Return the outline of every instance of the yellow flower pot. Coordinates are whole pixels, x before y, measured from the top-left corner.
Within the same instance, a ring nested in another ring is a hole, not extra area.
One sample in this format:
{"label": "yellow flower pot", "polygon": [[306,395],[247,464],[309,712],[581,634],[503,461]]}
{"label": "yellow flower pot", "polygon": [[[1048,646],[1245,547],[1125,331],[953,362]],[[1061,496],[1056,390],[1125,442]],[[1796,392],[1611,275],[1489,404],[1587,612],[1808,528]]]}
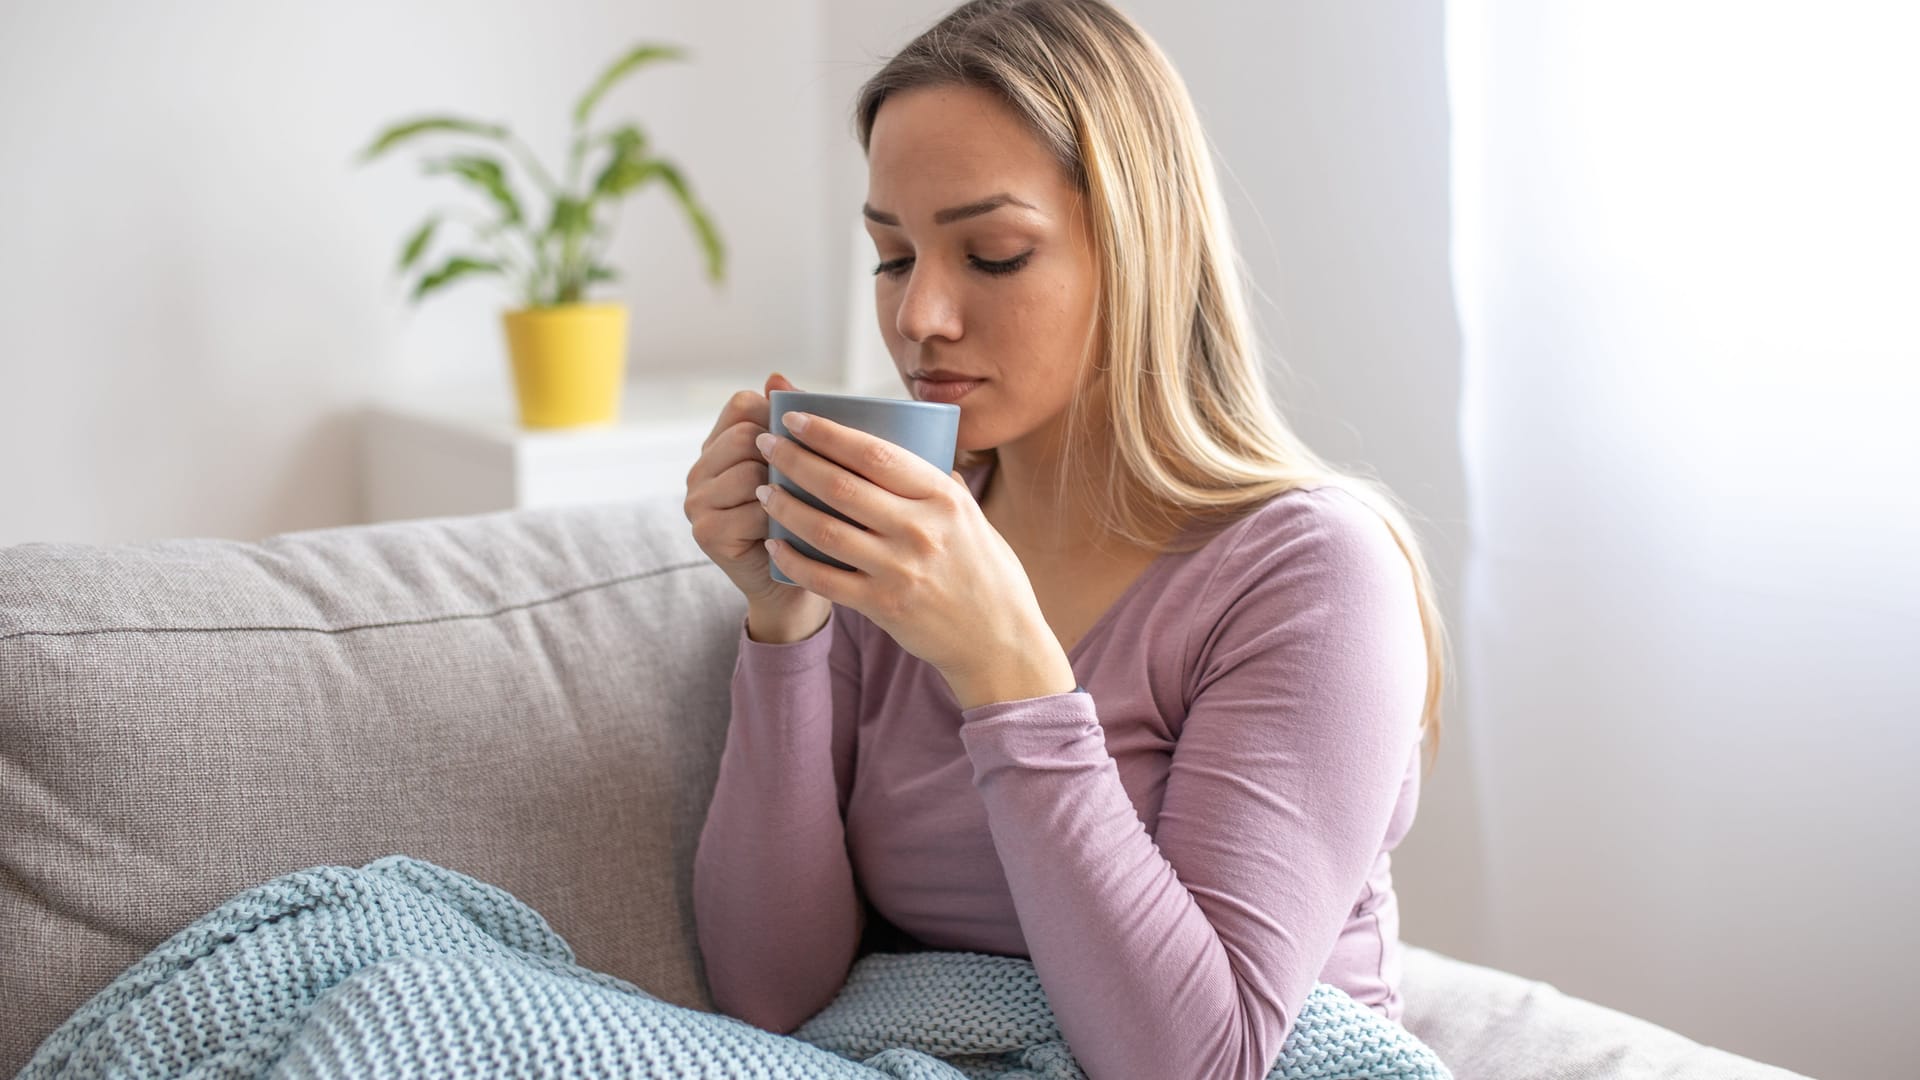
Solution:
{"label": "yellow flower pot", "polygon": [[533,428],[599,427],[617,424],[625,369],[628,315],[625,305],[610,303],[577,303],[505,312],[503,316],[522,427]]}

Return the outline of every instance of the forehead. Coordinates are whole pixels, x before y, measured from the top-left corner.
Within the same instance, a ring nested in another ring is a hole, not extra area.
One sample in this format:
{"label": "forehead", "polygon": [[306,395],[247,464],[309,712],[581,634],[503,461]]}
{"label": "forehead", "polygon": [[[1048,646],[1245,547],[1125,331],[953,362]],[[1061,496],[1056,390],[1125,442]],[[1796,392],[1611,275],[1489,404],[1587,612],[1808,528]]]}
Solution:
{"label": "forehead", "polygon": [[968,202],[1004,189],[1040,206],[1055,205],[1070,190],[1066,175],[1047,148],[1012,108],[990,91],[970,86],[918,87],[889,95],[877,112],[869,141],[869,202],[877,208],[923,216],[943,207]]}

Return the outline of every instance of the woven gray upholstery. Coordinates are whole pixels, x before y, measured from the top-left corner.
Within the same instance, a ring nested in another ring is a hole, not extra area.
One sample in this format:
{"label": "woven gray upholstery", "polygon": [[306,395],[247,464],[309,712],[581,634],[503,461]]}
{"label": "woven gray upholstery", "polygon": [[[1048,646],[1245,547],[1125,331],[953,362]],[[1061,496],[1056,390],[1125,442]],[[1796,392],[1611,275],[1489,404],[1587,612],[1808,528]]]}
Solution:
{"label": "woven gray upholstery", "polygon": [[424,520],[289,534],[257,543],[189,539],[107,547],[35,543],[0,549],[0,943],[1,1075],[11,1075],[57,1022],[134,959],[236,891],[292,869],[407,853],[504,887],[544,914],[586,965],[627,978],[669,1001],[710,1009],[692,933],[690,865],[724,734],[742,598],[696,547],[676,501]]}

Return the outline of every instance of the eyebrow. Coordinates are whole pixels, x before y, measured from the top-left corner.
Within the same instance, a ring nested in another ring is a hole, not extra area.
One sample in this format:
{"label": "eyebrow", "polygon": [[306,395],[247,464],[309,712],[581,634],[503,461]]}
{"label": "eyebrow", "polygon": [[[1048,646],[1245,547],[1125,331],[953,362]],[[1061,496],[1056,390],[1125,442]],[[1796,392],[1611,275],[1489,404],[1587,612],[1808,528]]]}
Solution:
{"label": "eyebrow", "polygon": [[[933,216],[934,224],[943,225],[986,214],[1003,206],[1011,205],[1036,210],[1033,205],[1006,193],[999,193],[971,203],[937,211]],[[877,210],[863,203],[862,210],[864,216],[877,223],[897,227],[902,223],[897,215]]]}

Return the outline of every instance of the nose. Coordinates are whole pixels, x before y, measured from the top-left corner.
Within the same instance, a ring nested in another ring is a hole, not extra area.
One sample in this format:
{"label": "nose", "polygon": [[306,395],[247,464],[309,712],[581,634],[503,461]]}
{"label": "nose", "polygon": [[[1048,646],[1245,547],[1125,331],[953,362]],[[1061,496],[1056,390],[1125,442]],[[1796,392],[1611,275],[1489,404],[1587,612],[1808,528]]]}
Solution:
{"label": "nose", "polygon": [[928,260],[917,260],[910,269],[896,317],[896,329],[906,339],[919,343],[935,337],[957,342],[962,332],[957,284],[935,267],[927,265]]}

